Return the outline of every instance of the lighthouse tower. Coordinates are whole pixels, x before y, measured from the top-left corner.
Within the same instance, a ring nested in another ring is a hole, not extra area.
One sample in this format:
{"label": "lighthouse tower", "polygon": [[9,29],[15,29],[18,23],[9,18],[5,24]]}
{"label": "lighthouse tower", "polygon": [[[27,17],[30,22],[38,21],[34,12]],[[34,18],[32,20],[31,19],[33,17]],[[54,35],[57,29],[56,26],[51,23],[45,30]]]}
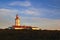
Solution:
{"label": "lighthouse tower", "polygon": [[15,26],[18,26],[16,27],[20,26],[20,19],[17,13],[16,15],[15,22]]}
{"label": "lighthouse tower", "polygon": [[19,14],[16,14],[15,23],[16,24],[11,27],[14,29],[28,29],[32,27],[29,26],[21,26],[20,23],[20,19],[18,15]]}

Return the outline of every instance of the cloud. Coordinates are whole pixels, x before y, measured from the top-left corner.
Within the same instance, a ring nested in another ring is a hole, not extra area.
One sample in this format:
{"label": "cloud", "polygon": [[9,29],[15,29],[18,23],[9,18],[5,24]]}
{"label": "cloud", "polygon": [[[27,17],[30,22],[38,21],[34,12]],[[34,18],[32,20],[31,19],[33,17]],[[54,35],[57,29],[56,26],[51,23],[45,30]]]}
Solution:
{"label": "cloud", "polygon": [[[54,10],[42,9],[41,7],[40,9],[36,8],[29,8],[27,9],[20,10],[10,9],[0,9],[0,14],[3,15],[7,15],[11,16],[11,17],[16,15],[17,13],[20,14],[25,14],[32,15],[34,18],[34,14],[35,16],[44,17],[42,18],[47,17],[57,17],[58,18],[59,14],[60,16],[60,11],[58,9]],[[58,15],[58,16],[57,16],[57,15]]]}
{"label": "cloud", "polygon": [[14,21],[13,20],[15,19],[12,19],[16,17],[14,17],[18,12],[18,10],[8,9],[0,9],[0,28],[6,28],[13,25]]}
{"label": "cloud", "polygon": [[13,2],[8,5],[15,6],[27,6],[25,7],[31,6],[31,3],[27,1],[15,1],[17,2]]}
{"label": "cloud", "polygon": [[[30,15],[43,17],[50,18],[55,18],[59,19],[60,13],[60,9],[53,9],[41,8],[34,8],[34,6],[28,1],[16,1],[11,3],[8,5],[13,6],[25,6],[23,7],[27,6],[25,7],[32,6],[26,9],[21,10],[20,8],[20,13]],[[50,4],[49,6],[51,6]]]}
{"label": "cloud", "polygon": [[31,7],[31,8],[21,10],[21,13],[30,15],[35,16],[43,17],[44,19],[44,17],[47,18],[54,18],[59,19],[60,13],[60,9],[51,9],[39,8],[35,8]]}
{"label": "cloud", "polygon": [[[14,20],[15,16],[18,12],[19,15],[21,13],[22,14],[26,14],[33,15],[37,16],[37,14],[41,15],[42,17],[45,13],[46,15],[52,13],[54,15],[59,14],[59,11],[57,10],[51,10],[43,9],[45,10],[41,9],[31,8],[23,10],[20,11],[20,10],[7,9],[0,9],[0,24],[1,28],[4,28],[5,26],[5,28],[13,25],[14,24]],[[54,19],[44,18],[40,18],[40,16],[38,17],[33,17],[35,16],[31,17],[32,16],[28,17],[24,17],[21,15],[22,16],[21,19],[21,23],[22,25],[26,25],[37,26],[43,29],[59,29],[60,31],[60,19]],[[24,13],[22,13],[22,12],[23,12]]]}
{"label": "cloud", "polygon": [[20,12],[24,14],[32,15],[36,16],[39,15],[39,10],[35,8],[27,8],[29,9],[25,9]]}
{"label": "cloud", "polygon": [[31,26],[29,25],[40,27],[42,29],[55,30],[60,30],[60,19],[55,19],[57,20],[45,18],[33,17],[23,17],[20,19],[22,19],[22,23],[23,25],[27,25]]}
{"label": "cloud", "polygon": [[13,15],[18,13],[18,10],[8,9],[0,9],[0,15],[7,16],[8,16],[8,15],[12,17],[13,16],[15,16]]}

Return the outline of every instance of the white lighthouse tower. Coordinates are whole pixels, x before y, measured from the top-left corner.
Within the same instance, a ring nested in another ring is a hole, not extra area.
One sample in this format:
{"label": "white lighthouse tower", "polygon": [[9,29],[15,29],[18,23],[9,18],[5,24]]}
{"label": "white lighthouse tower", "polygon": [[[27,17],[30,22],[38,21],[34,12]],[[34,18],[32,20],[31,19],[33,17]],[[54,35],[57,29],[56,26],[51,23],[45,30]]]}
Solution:
{"label": "white lighthouse tower", "polygon": [[16,15],[15,22],[15,26],[20,26],[20,19],[17,13]]}

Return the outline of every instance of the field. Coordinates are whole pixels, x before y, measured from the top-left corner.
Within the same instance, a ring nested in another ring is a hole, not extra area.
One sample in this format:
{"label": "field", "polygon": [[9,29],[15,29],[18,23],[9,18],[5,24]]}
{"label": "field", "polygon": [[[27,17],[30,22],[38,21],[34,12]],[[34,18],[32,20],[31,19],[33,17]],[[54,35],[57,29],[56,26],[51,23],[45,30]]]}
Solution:
{"label": "field", "polygon": [[1,29],[0,29],[0,40],[60,40],[60,31],[54,30],[34,30],[36,31],[32,30],[10,30],[4,29],[5,30]]}

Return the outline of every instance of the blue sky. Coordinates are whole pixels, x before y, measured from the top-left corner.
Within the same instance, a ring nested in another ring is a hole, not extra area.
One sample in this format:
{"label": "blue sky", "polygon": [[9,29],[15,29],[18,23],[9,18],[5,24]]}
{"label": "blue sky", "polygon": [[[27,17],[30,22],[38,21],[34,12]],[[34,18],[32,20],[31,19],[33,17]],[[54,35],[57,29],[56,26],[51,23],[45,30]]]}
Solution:
{"label": "blue sky", "polygon": [[18,13],[20,17],[21,21],[21,25],[35,26],[40,27],[42,29],[51,29],[60,30],[60,0],[0,0],[0,28],[4,28],[14,25],[14,19],[16,14]]}

